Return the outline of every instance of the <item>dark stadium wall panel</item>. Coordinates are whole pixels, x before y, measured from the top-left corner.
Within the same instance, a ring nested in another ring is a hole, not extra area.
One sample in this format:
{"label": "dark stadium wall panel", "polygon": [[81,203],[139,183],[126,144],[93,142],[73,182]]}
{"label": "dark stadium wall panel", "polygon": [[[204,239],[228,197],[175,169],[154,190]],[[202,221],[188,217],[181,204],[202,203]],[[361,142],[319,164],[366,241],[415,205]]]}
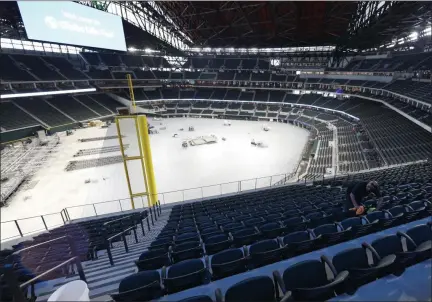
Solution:
{"label": "dark stadium wall panel", "polygon": [[35,127],[31,127],[22,129],[13,130],[5,132],[0,133],[0,141],[1,143],[5,143],[14,141],[22,139],[26,137],[34,136],[35,133],[40,130],[43,130],[43,127],[39,126],[33,126]]}

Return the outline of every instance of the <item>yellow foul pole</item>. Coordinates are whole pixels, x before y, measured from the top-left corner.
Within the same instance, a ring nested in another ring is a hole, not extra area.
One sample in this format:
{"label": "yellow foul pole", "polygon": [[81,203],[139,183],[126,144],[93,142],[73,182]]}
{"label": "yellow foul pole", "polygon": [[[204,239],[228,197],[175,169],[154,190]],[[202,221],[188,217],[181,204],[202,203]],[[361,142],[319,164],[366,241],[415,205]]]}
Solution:
{"label": "yellow foul pole", "polygon": [[133,86],[132,81],[131,74],[127,74],[126,76],[127,78],[128,84],[131,100],[134,113],[136,113],[136,104],[134,96]]}
{"label": "yellow foul pole", "polygon": [[143,115],[138,115],[138,123],[140,130],[140,141],[142,148],[144,157],[145,167],[145,173],[146,177],[145,178],[147,182],[147,187],[149,202],[152,206],[157,204],[158,198],[156,184],[156,180],[154,175],[154,171],[151,151],[150,142],[150,137],[148,133],[148,129],[147,118]]}

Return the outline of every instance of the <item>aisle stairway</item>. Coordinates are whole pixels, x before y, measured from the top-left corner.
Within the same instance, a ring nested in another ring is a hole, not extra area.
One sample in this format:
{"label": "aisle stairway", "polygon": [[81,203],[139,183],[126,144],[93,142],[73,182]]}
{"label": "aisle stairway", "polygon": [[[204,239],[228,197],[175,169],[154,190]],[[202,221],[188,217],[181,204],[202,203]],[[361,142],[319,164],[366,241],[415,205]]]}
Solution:
{"label": "aisle stairway", "polygon": [[[113,266],[110,265],[109,259],[106,250],[98,253],[98,260],[88,261],[82,263],[90,292],[90,299],[97,301],[105,301],[110,300],[109,294],[117,292],[120,281],[125,277],[137,271],[134,261],[138,259],[142,252],[144,252],[153,240],[158,236],[160,232],[166,224],[172,208],[163,208],[161,216],[155,222],[150,231],[147,231],[146,222],[144,225],[146,232],[144,236],[140,227],[137,227],[138,242],[136,244],[132,234],[127,237],[129,252],[126,253],[122,241],[114,243],[114,248],[111,250],[114,262]],[[43,284],[39,284],[36,289],[36,293],[38,297],[37,301],[47,301],[51,294],[62,285],[74,280],[79,280],[79,276],[75,275],[70,277],[58,279],[54,281],[47,282]]]}

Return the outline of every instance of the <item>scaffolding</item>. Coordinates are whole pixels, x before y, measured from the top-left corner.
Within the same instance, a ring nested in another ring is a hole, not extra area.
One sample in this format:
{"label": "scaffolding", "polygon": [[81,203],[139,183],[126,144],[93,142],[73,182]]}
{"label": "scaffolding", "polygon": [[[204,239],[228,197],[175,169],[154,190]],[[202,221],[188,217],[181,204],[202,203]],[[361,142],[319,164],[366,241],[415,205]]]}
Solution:
{"label": "scaffolding", "polygon": [[46,144],[42,146],[38,137],[31,140],[19,142],[7,146],[1,153],[1,174],[2,178],[1,183],[1,193],[0,204],[5,205],[7,200],[24,182],[28,182],[36,172],[44,166],[48,159],[52,157],[55,153],[60,140],[59,134],[54,134],[56,135],[46,137]]}

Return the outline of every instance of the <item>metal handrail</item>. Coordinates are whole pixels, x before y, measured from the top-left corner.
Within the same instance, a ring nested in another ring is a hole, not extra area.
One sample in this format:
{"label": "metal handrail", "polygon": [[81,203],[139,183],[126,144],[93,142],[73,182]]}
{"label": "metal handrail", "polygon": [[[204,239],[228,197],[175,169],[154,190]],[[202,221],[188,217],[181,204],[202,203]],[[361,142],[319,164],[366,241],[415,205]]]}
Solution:
{"label": "metal handrail", "polygon": [[134,216],[135,215],[127,215],[129,216],[125,216],[117,219],[111,220],[107,222],[104,223],[103,226],[107,226],[113,223],[124,220],[124,219],[128,219]]}
{"label": "metal handrail", "polygon": [[[216,187],[220,187],[220,195],[222,195],[222,189],[223,185],[232,184],[238,183],[236,191],[230,193],[240,193],[244,191],[241,187],[242,182],[251,181],[255,180],[255,189],[257,189],[257,181],[260,179],[264,179],[269,178],[271,183],[267,186],[272,188],[272,177],[283,176],[282,180],[287,178],[288,173],[269,176],[223,183],[199,187],[180,190],[170,191],[157,194],[161,195],[163,203],[165,204],[165,198],[166,194],[175,193],[182,193],[183,197],[183,201],[185,201],[185,192],[193,190],[197,190],[201,189],[201,199],[205,198],[203,192],[203,188]],[[95,216],[97,216],[95,205],[99,204],[116,202],[120,202],[121,207],[121,200],[126,200],[130,198],[125,198],[123,199],[118,199],[107,201],[82,205],[73,206],[64,208],[60,213],[63,219],[64,225],[67,222],[72,220],[69,214],[68,209],[79,207],[93,206],[95,212]],[[16,227],[22,238],[25,235],[37,232],[39,230],[34,230],[25,234],[23,234],[19,226],[18,220],[19,221],[28,219],[32,218],[41,217],[43,221],[43,216],[56,214],[55,212],[50,214],[45,214],[40,216],[36,216],[27,218],[12,220],[4,222],[2,220],[1,224],[15,222]],[[387,166],[383,167],[364,170],[352,173],[356,174],[369,172],[382,169],[386,169],[395,167],[402,166],[424,162],[428,162],[428,160],[421,160],[413,162],[400,164]],[[344,174],[338,174],[329,176],[323,175],[323,179],[332,177],[333,178],[344,177]],[[305,184],[308,180],[306,176],[298,179],[297,182],[304,181]],[[282,181],[279,181],[274,184],[281,185],[285,185],[285,183],[279,183]],[[3,239],[3,240],[15,238],[19,236],[14,236]],[[120,212],[125,211],[121,208]],[[159,207],[161,206],[159,199]],[[147,220],[147,221],[149,225],[149,221]],[[48,227],[45,228],[48,230]],[[346,175],[350,175],[349,173]]]}
{"label": "metal handrail", "polygon": [[109,260],[111,265],[114,265],[114,262],[111,251],[111,241],[116,238],[120,236],[122,236],[123,241],[126,254],[127,253],[129,252],[128,246],[125,234],[126,233],[132,230],[134,231],[136,243],[138,243],[138,241],[136,233],[136,225],[128,228],[106,239],[107,248],[107,252]]}
{"label": "metal handrail", "polygon": [[[50,269],[21,284],[19,284],[15,273],[12,266],[10,263],[5,266],[4,280],[7,282],[11,289],[15,302],[26,302],[27,300],[24,296],[23,292],[21,289],[29,285],[33,286],[34,283],[43,277],[52,272],[71,263],[75,263],[79,276],[82,281],[86,282],[86,278],[84,272],[81,262],[76,250],[75,245],[71,237],[67,235],[56,238],[42,242],[38,244],[25,248],[19,250],[15,252],[7,258],[13,255],[17,255],[21,253],[35,248],[41,246],[46,245],[59,240],[66,239],[70,247],[72,253],[72,257]],[[33,288],[32,293],[33,295]]]}
{"label": "metal handrail", "polygon": [[57,238],[42,242],[38,244],[33,245],[26,248],[20,249],[14,252],[12,255],[17,255],[23,252],[24,251],[32,249],[40,246],[45,245],[52,242],[59,241],[59,240],[68,238],[68,236],[66,235]]}
{"label": "metal handrail", "polygon": [[[30,280],[20,285],[21,288],[31,284],[40,279],[46,275],[70,263],[78,260],[78,256],[75,256],[50,269],[44,272]],[[85,281],[87,280],[82,280]]]}

